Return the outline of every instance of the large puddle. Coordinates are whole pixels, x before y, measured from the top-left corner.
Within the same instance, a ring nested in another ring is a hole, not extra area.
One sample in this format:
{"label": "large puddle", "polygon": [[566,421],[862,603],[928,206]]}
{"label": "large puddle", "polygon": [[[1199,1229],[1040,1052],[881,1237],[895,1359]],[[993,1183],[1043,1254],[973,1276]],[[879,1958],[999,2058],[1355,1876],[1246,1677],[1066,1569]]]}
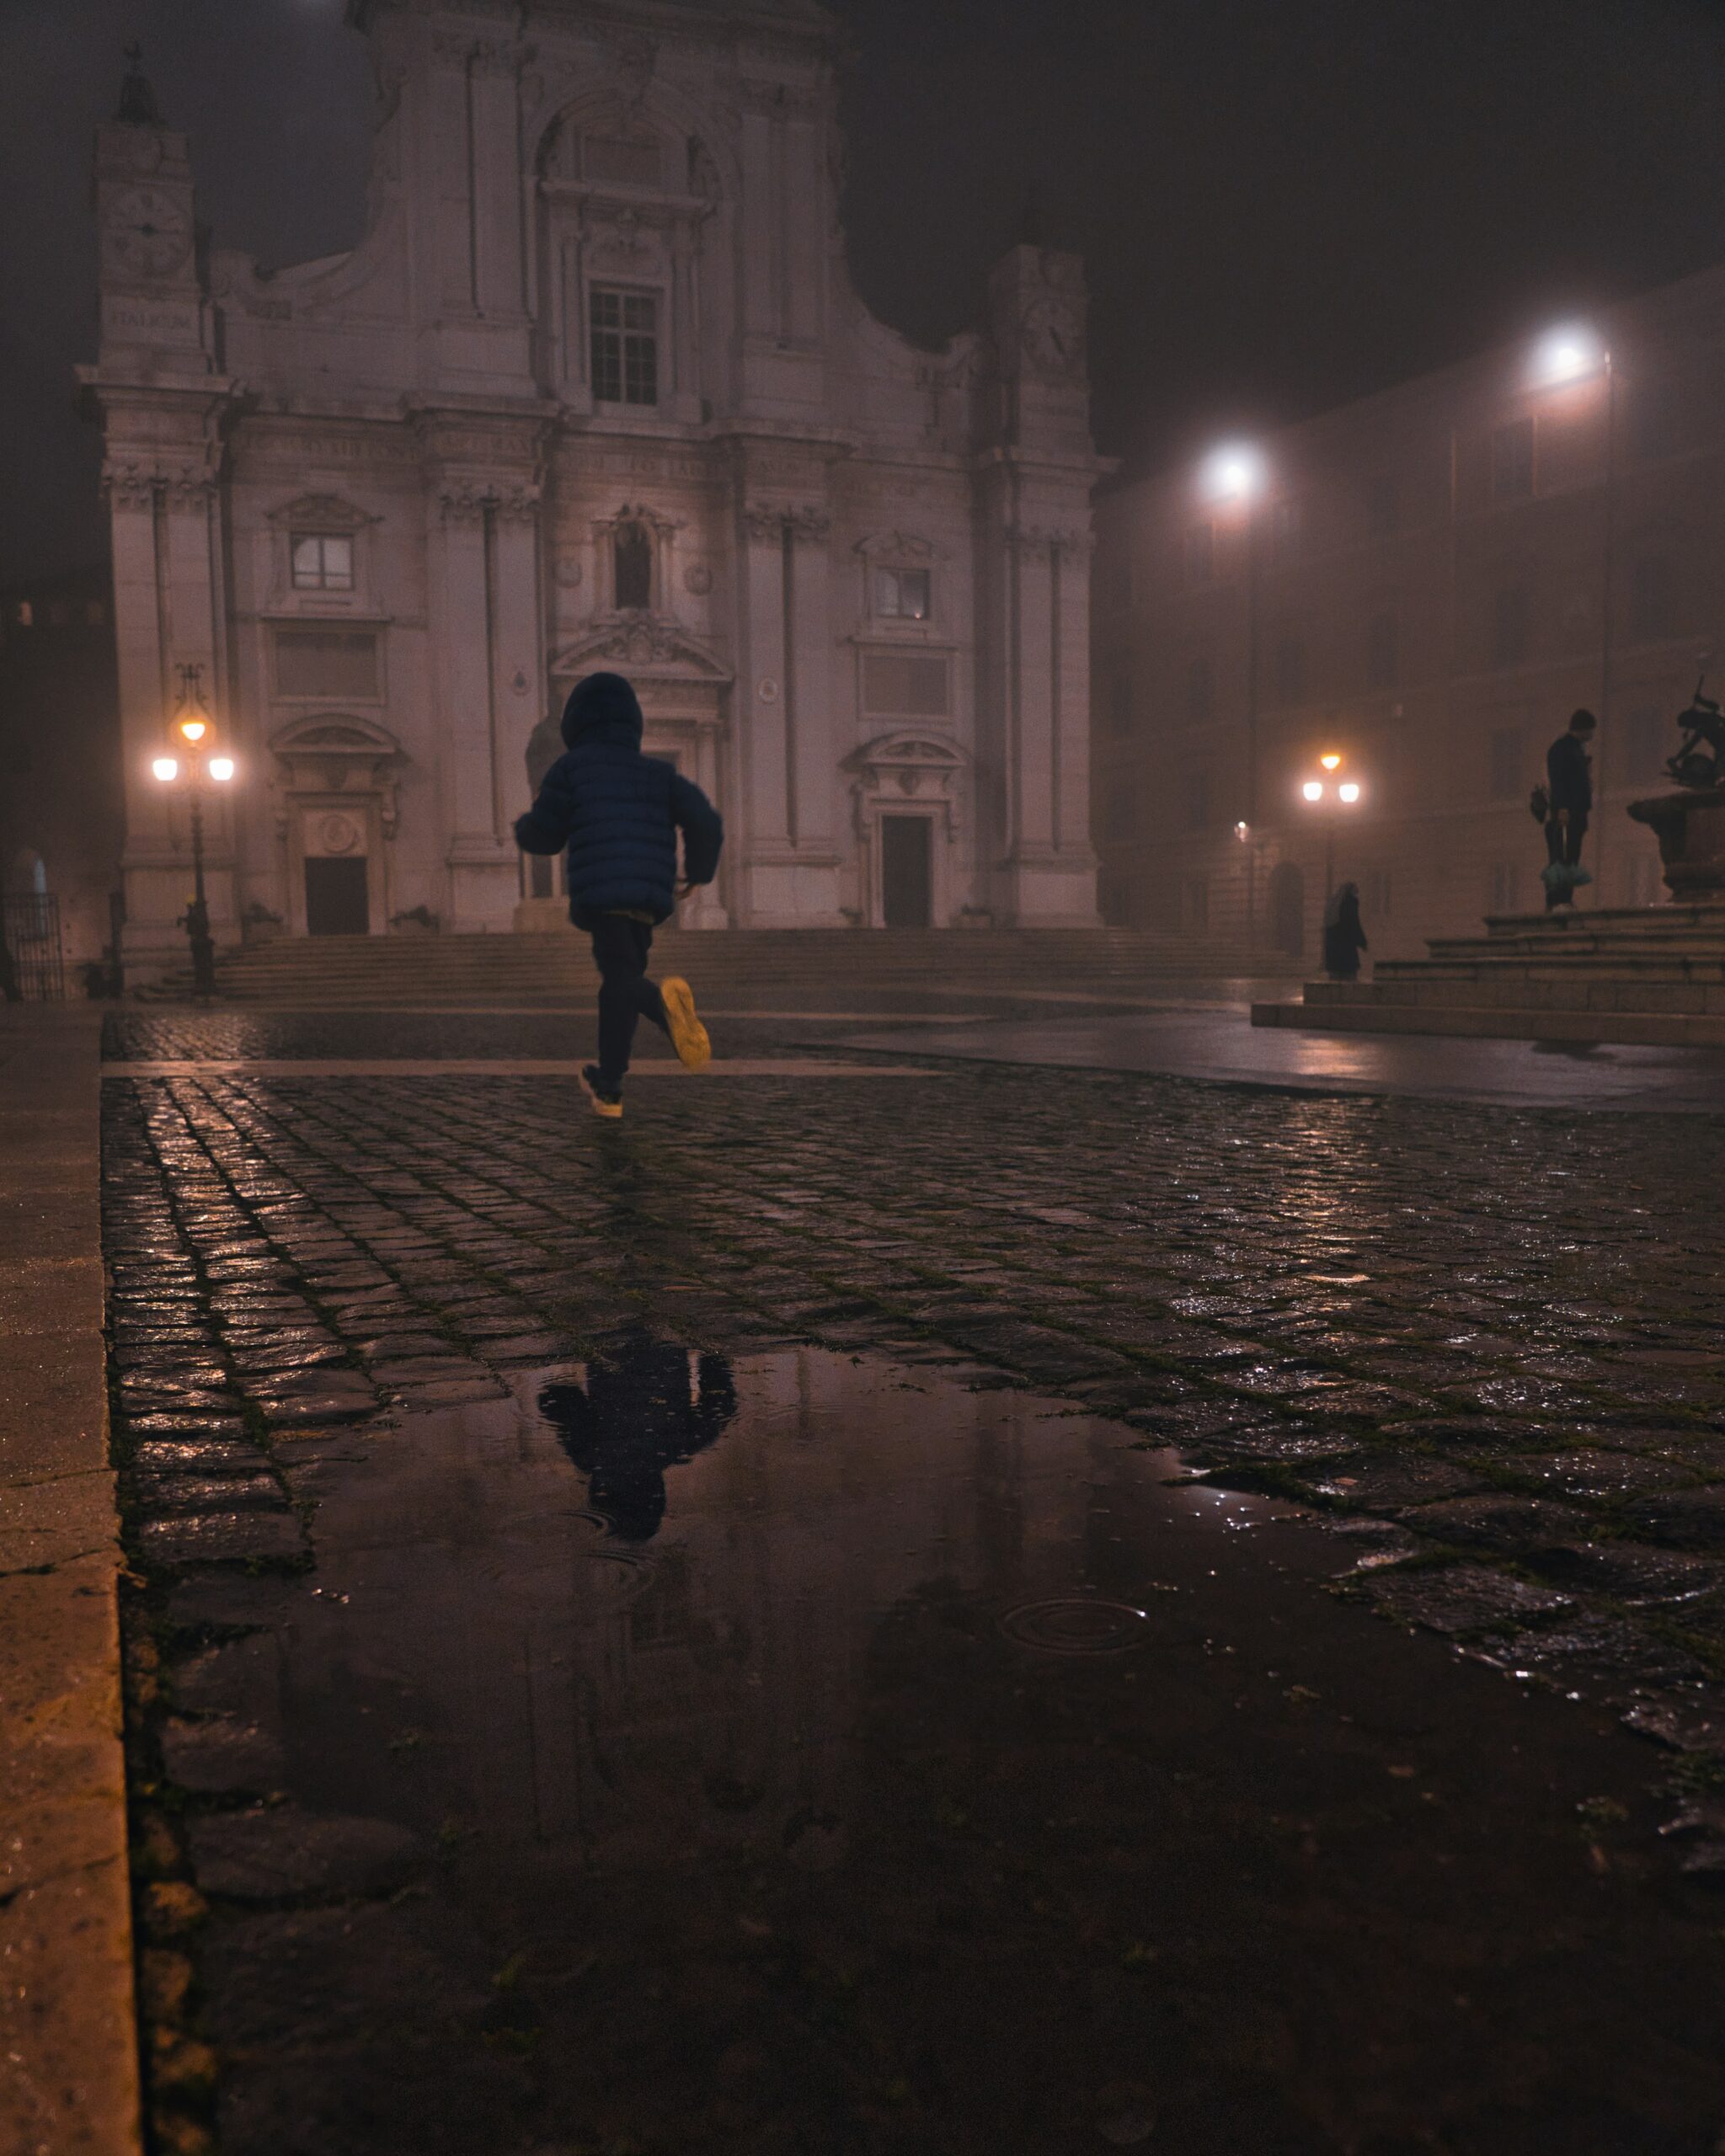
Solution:
{"label": "large puddle", "polygon": [[191,1832],[213,1913],[198,1953],[203,2030],[222,2053],[224,2156],[681,2156],[851,2150],[1006,2156],[1144,2145],[1159,2156],[1441,2150],[1480,2156],[1712,2156],[1725,2111],[1725,2015],[1717,1937],[1646,1848],[1653,1753],[1570,1707],[1339,1604],[1316,1587],[1364,1546],[1199,1483],[1115,1423],[1031,1399],[810,1350],[725,1362],[639,1341],[609,1367],[539,1373],[510,1399],[280,1446],[314,1513],[315,1574],[296,1582],[211,1574],[178,1590],[175,1616],[217,1630],[174,1678],[187,1756],[230,1762],[229,1792]]}

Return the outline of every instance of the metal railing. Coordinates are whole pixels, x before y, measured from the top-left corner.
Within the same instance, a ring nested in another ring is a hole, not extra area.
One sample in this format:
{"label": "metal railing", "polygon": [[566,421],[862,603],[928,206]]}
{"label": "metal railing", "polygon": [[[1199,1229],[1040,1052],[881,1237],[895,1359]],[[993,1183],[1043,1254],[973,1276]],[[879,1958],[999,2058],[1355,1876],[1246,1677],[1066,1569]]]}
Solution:
{"label": "metal railing", "polygon": [[58,898],[55,895],[26,892],[0,894],[0,990],[7,1000],[60,1001],[66,994]]}

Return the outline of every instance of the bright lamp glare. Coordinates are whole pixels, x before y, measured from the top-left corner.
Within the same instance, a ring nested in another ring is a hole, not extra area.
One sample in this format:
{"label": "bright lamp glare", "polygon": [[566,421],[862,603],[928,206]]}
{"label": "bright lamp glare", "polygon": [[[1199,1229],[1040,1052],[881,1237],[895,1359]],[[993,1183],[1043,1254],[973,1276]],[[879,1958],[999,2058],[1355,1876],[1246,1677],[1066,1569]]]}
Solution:
{"label": "bright lamp glare", "polygon": [[199,718],[188,718],[179,722],[178,729],[187,742],[195,744],[202,740],[208,729],[206,721]]}
{"label": "bright lamp glare", "polygon": [[1322,755],[1319,760],[1322,768],[1327,771],[1333,771],[1339,767],[1342,759],[1338,753],[1331,752]]}
{"label": "bright lamp glare", "polygon": [[1572,326],[1554,330],[1541,339],[1534,354],[1533,379],[1539,386],[1555,387],[1575,382],[1597,371],[1604,363],[1605,355],[1599,339],[1589,328]]}
{"label": "bright lamp glare", "polygon": [[1264,477],[1264,461],[1259,451],[1247,444],[1228,444],[1216,448],[1205,460],[1201,471],[1201,489],[1207,499],[1217,502],[1247,502],[1261,490]]}
{"label": "bright lamp glare", "polygon": [[1357,782],[1344,782],[1338,788],[1339,799],[1345,803],[1353,803],[1359,800],[1361,789]]}
{"label": "bright lamp glare", "polygon": [[153,760],[152,766],[152,774],[157,780],[164,782],[171,782],[177,777],[179,767],[175,759],[163,756]]}
{"label": "bright lamp glare", "polygon": [[223,756],[211,759],[208,766],[210,778],[217,782],[226,782],[231,781],[235,774],[235,766],[232,759]]}
{"label": "bright lamp glare", "polygon": [[1322,798],[1324,788],[1322,782],[1314,780],[1305,782],[1301,789],[1304,798],[1310,802],[1316,802]]}

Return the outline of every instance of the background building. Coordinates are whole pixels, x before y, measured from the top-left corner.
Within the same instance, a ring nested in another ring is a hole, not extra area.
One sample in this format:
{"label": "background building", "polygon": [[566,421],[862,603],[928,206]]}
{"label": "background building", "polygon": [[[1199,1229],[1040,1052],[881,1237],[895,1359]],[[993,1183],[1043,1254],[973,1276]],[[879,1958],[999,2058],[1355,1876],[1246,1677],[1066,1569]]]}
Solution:
{"label": "background building", "polygon": [[99,360],[82,374],[104,430],[126,778],[126,878],[133,954],[173,950],[185,881],[186,790],[152,780],[190,664],[239,776],[208,804],[214,932],[270,914],[294,931],[380,931],[419,910],[454,930],[556,915],[558,864],[522,862],[510,835],[568,688],[595,666],[627,671],[642,692],[649,741],[714,794],[729,827],[724,875],[685,910],[691,926],[1094,921],[1088,830],[1090,442],[1081,267],[1069,254],[1019,246],[994,271],[984,327],[935,354],[916,350],[866,313],[843,264],[830,19],[808,1],[623,8],[546,0],[515,20],[430,0],[358,0],[353,20],[371,42],[381,97],[367,234],[352,252],[270,275],[199,235],[187,151],[136,76],[96,147],[104,317]]}
{"label": "background building", "polygon": [[[1093,659],[1097,716],[1093,781],[1103,915],[1113,922],[1236,935],[1251,926],[1289,952],[1315,958],[1326,858],[1360,884],[1374,955],[1418,955],[1427,934],[1476,930],[1482,916],[1542,905],[1543,840],[1526,807],[1549,744],[1579,704],[1599,713],[1589,903],[1642,905],[1664,898],[1653,837],[1622,813],[1630,799],[1662,788],[1681,709],[1712,650],[1721,654],[1713,693],[1725,693],[1725,270],[1667,288],[1580,326],[1432,375],[1183,471],[1119,488],[1100,504]],[[1336,801],[1337,776],[1360,787],[1352,808]],[[1326,751],[1344,760],[1327,779],[1316,761]],[[1322,780],[1323,800],[1308,804],[1301,787]]]}
{"label": "background building", "polygon": [[13,953],[32,978],[26,985],[40,993],[45,966],[58,969],[100,958],[113,933],[109,904],[118,889],[124,824],[109,579],[104,564],[40,577],[0,592],[0,908]]}

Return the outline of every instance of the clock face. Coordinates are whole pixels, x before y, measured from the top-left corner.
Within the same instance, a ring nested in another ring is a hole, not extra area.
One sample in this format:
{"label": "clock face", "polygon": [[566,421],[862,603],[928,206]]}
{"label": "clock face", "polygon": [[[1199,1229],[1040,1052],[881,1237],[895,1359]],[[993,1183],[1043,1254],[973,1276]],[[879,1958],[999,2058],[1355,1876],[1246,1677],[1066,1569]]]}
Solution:
{"label": "clock face", "polygon": [[109,255],[120,268],[134,275],[160,277],[177,267],[187,252],[191,240],[191,220],[184,205],[158,189],[134,185],[120,191],[110,200],[105,237]]}

